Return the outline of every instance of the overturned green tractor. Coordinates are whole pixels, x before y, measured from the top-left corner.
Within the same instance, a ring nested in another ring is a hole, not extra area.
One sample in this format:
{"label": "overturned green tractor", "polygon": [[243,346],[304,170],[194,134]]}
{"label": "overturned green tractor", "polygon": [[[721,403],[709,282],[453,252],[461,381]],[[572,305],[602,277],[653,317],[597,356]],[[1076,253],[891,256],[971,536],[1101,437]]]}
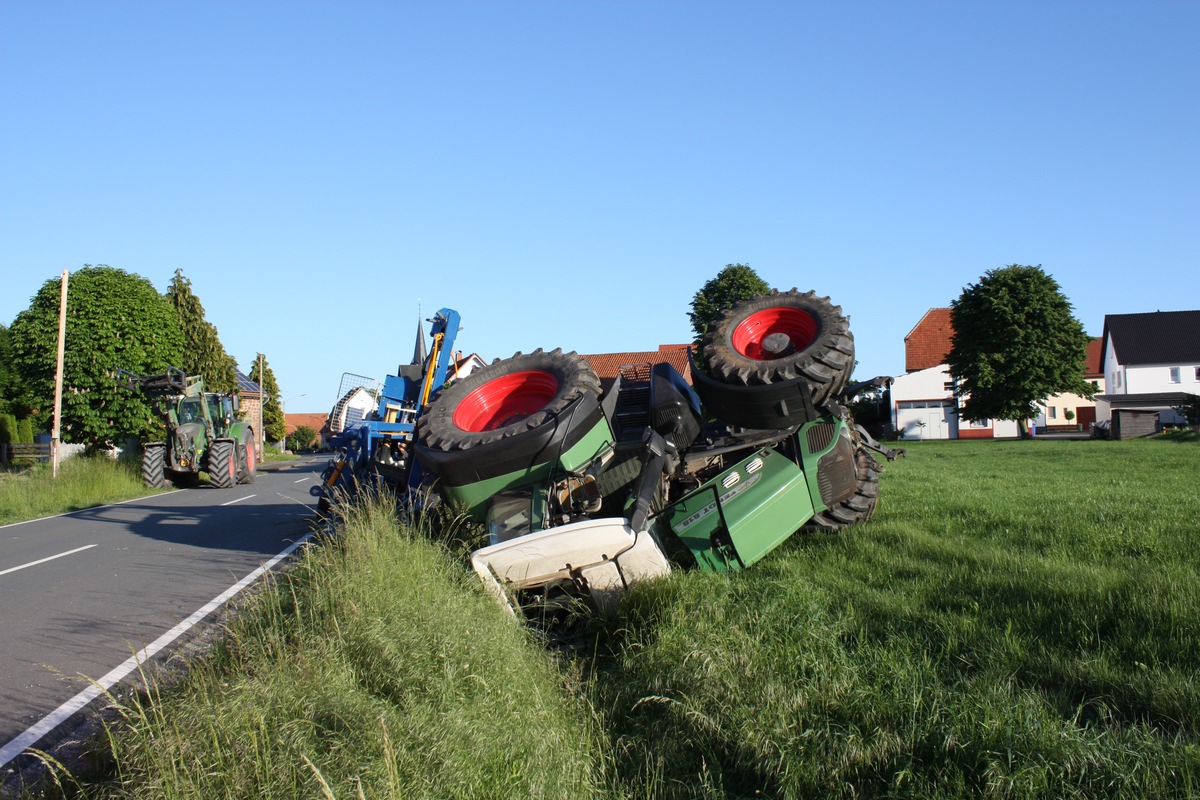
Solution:
{"label": "overturned green tractor", "polygon": [[865,386],[886,386],[888,377],[851,385],[855,346],[846,317],[828,299],[794,290],[756,297],[730,309],[708,329],[699,363],[691,362],[692,384],[668,363],[629,365],[606,393],[586,360],[573,353],[536,351],[492,363],[445,389],[417,424],[417,454],[441,494],[487,526],[490,544],[472,554],[472,564],[485,584],[515,614],[554,619],[558,609],[579,604],[608,607],[629,584],[680,569],[726,572],[749,567],[801,529],[831,531],[869,520],[877,505],[881,456],[891,461],[904,452],[879,445],[853,420],[845,401]]}
{"label": "overturned green tractor", "polygon": [[236,485],[253,483],[256,475],[257,457],[254,431],[248,423],[237,419],[238,399],[235,394],[205,392],[202,377],[188,376],[179,368],[169,367],[166,373],[139,377],[121,369],[118,374],[122,385],[131,390],[141,392],[150,398],[165,424],[166,442],[148,442],[143,447],[142,476],[147,488],[162,488],[173,485],[184,488],[198,485],[200,471],[208,472],[210,484],[217,488],[230,488]]}

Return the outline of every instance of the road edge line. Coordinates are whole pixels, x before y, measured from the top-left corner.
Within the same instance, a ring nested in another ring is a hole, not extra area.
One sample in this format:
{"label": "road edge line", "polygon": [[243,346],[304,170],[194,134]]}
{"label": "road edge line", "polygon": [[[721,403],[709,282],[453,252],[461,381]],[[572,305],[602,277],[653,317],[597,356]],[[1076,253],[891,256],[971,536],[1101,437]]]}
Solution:
{"label": "road edge line", "polygon": [[307,542],[314,534],[308,533],[247,575],[145,647],[132,655],[118,666],[7,743],[0,747],[0,769],[6,765],[85,706],[122,680],[213,612]]}

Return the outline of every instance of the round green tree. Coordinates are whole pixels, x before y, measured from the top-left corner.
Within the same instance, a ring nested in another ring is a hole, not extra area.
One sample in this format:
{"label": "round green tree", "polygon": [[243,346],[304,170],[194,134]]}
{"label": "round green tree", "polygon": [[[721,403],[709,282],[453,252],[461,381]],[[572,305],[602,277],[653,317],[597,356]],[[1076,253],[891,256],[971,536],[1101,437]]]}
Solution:
{"label": "round green tree", "polygon": [[712,279],[706,282],[702,288],[696,292],[692,301],[689,317],[697,344],[702,339],[710,323],[739,301],[747,299],[755,295],[768,293],[771,287],[747,264],[728,264]]}
{"label": "round green tree", "polygon": [[1028,434],[1023,422],[1037,415],[1037,403],[1056,393],[1072,393],[1091,398],[1096,390],[1084,377],[1088,336],[1057,282],[1038,266],[1012,265],[987,272],[977,284],[968,285],[959,298],[951,303],[952,347],[947,359],[950,374],[957,380],[961,417],[968,420],[1000,419],[1017,421],[1022,437]]}
{"label": "round green tree", "polygon": [[294,451],[310,448],[318,436],[318,432],[310,426],[304,425],[300,425],[288,435],[286,440],[287,448]]}
{"label": "round green tree", "polygon": [[[143,395],[118,387],[113,375],[119,367],[138,374],[157,373],[179,363],[182,353],[182,337],[173,308],[146,278],[104,265],[87,265],[69,276],[62,396],[62,441],[96,445],[116,441],[128,435],[144,437],[157,427],[157,417]],[[47,279],[26,310],[19,313],[10,330],[13,366],[23,386],[24,400],[32,410],[35,428],[46,432],[52,425],[60,301],[60,278]]]}

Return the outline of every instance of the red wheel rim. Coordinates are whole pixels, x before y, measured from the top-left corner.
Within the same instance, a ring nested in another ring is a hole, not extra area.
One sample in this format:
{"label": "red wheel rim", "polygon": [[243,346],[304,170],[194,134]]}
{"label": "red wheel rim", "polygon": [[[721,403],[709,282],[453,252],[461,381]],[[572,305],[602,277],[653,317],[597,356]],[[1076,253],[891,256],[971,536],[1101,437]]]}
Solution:
{"label": "red wheel rim", "polygon": [[256,458],[255,445],[253,441],[248,441],[246,450],[247,456],[247,470],[248,474],[252,475],[256,473]]}
{"label": "red wheel rim", "polygon": [[460,402],[453,415],[453,421],[456,427],[466,432],[478,432],[491,431],[514,423],[544,409],[558,390],[558,381],[552,373],[538,370],[527,370],[503,376],[487,382],[472,391]]}
{"label": "red wheel rim", "polygon": [[732,330],[731,343],[736,352],[750,359],[764,361],[787,357],[808,348],[816,339],[819,328],[819,322],[808,312],[791,308],[782,307],[767,309],[750,314]]}

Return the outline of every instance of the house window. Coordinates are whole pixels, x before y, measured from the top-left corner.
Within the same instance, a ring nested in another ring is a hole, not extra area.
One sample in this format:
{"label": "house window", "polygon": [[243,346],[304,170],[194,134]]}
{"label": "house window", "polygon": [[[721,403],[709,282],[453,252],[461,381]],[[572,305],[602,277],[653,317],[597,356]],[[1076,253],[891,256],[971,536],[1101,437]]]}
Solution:
{"label": "house window", "polygon": [[1200,382],[1200,366],[1196,366],[1195,369],[1194,380],[1198,382]]}
{"label": "house window", "polygon": [[1048,419],[1057,419],[1057,407],[1048,407],[1047,412],[1048,410]]}
{"label": "house window", "polygon": [[969,426],[971,428],[987,428],[991,427],[990,419],[985,419],[981,420],[974,420],[970,421]]}
{"label": "house window", "polygon": [[1112,382],[1115,389],[1121,389],[1121,373],[1118,371],[1113,374],[1113,378]]}
{"label": "house window", "polygon": [[1181,383],[1181,373],[1179,367],[1170,367],[1169,370],[1169,379],[1171,383],[1176,384]]}

